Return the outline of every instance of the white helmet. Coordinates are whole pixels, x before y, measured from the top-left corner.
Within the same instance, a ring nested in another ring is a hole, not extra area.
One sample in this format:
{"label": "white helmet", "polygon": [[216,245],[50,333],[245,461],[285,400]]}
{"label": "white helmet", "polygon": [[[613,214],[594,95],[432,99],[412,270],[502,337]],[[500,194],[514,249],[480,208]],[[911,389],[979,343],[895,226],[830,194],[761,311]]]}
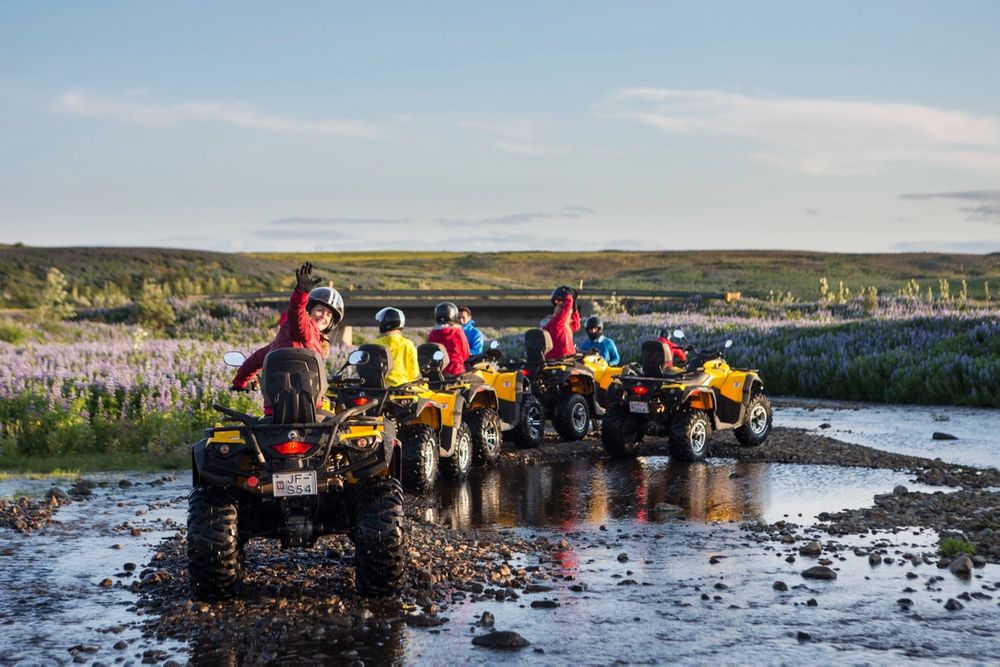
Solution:
{"label": "white helmet", "polygon": [[345,309],[342,297],[338,291],[331,287],[316,287],[310,291],[308,300],[305,311],[309,312],[316,305],[323,305],[331,309],[333,313],[330,325],[322,333],[327,333],[336,327],[343,320]]}
{"label": "white helmet", "polygon": [[402,329],[405,325],[405,315],[401,310],[393,307],[386,307],[377,312],[374,319],[379,323],[379,329],[380,333],[385,333],[397,329]]}

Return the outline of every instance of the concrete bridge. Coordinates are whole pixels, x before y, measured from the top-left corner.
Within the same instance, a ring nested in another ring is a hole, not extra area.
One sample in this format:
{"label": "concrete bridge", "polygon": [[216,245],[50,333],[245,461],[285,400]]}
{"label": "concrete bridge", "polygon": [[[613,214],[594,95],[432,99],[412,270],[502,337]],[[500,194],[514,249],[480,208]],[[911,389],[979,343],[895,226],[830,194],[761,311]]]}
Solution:
{"label": "concrete bridge", "polygon": [[[553,308],[549,300],[551,290],[458,290],[436,289],[432,290],[362,290],[342,291],[346,310],[345,326],[374,326],[374,315],[380,309],[387,306],[399,307],[406,314],[408,326],[428,327],[433,325],[433,309],[441,301],[450,301],[470,307],[478,324],[489,327],[537,326],[539,321],[552,313]],[[615,299],[630,311],[664,301],[715,299],[730,301],[741,298],[739,292],[699,292],[632,290],[595,290],[587,289],[580,296],[580,312],[584,317],[594,311],[594,303]],[[226,297],[281,309],[286,306],[288,293],[261,293]]]}

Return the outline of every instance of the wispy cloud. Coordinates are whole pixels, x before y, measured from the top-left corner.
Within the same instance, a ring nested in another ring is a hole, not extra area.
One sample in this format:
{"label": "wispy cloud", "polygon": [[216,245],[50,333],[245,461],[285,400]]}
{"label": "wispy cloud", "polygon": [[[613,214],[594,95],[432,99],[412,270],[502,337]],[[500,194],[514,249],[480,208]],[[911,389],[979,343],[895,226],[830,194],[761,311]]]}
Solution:
{"label": "wispy cloud", "polygon": [[914,104],[752,96],[716,90],[688,90],[653,88],[628,88],[610,94],[596,106],[599,115],[633,120],[674,136],[713,136],[739,143],[741,152],[750,158],[776,166],[812,174],[876,173],[890,163],[915,162],[971,170],[1000,170],[1000,118]]}
{"label": "wispy cloud", "polygon": [[967,214],[970,220],[985,221],[1000,224],[1000,190],[971,190],[967,191],[934,192],[930,193],[906,193],[899,196],[902,200],[932,200],[943,199],[970,202],[970,205],[960,206],[958,210]]}
{"label": "wispy cloud", "polygon": [[456,124],[461,128],[468,129],[483,133],[491,137],[491,145],[497,150],[508,153],[534,157],[546,157],[562,155],[567,153],[568,149],[560,146],[543,144],[536,141],[535,134],[542,124],[532,121],[516,120],[502,121],[460,120]]}
{"label": "wispy cloud", "polygon": [[356,225],[395,225],[412,223],[413,218],[381,218],[327,217],[289,217],[272,221],[268,224],[276,226],[330,227]]}
{"label": "wispy cloud", "polygon": [[129,90],[117,95],[100,95],[73,87],[59,95],[53,106],[55,112],[86,117],[117,121],[160,128],[195,122],[216,122],[249,129],[256,129],[288,134],[351,137],[373,139],[385,136],[380,128],[369,122],[344,119],[305,120],[264,113],[242,103],[195,101],[166,104],[146,101],[147,91],[140,89]]}
{"label": "wispy cloud", "polygon": [[508,213],[500,215],[475,218],[438,218],[436,222],[442,225],[458,227],[465,227],[485,225],[519,225],[543,220],[576,219],[592,215],[596,212],[589,207],[577,205],[565,205],[560,210],[552,212],[538,211]]}

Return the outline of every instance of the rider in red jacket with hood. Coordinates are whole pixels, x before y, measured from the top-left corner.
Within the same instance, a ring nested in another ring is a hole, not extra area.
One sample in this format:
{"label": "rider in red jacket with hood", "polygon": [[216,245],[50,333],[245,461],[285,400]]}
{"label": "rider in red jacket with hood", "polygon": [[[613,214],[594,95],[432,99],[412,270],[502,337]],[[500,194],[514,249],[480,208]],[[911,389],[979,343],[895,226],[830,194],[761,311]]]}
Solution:
{"label": "rider in red jacket with hood", "polygon": [[[233,380],[232,390],[246,391],[248,386],[260,371],[265,357],[272,350],[291,347],[312,349],[324,358],[329,352],[329,334],[343,318],[344,308],[342,297],[335,289],[328,287],[314,287],[320,280],[312,276],[312,264],[307,262],[296,273],[296,287],[291,296],[287,310],[282,314],[278,333],[270,344],[258,349],[245,360],[238,370]],[[270,414],[271,408],[265,401],[264,414]]]}
{"label": "rider in red jacket with hood", "polygon": [[457,376],[465,373],[465,362],[470,356],[468,341],[464,329],[457,322],[459,314],[457,305],[451,302],[442,302],[435,307],[435,320],[437,324],[431,331],[428,337],[429,342],[443,345],[449,357],[449,365],[442,370],[447,375]]}
{"label": "rider in red jacket with hood", "polygon": [[545,355],[545,359],[558,359],[572,355],[576,353],[576,348],[572,334],[580,329],[580,317],[578,307],[576,303],[577,292],[570,287],[564,285],[555,289],[550,298],[555,307],[553,315],[542,322],[541,327],[549,332],[553,345],[552,350]]}

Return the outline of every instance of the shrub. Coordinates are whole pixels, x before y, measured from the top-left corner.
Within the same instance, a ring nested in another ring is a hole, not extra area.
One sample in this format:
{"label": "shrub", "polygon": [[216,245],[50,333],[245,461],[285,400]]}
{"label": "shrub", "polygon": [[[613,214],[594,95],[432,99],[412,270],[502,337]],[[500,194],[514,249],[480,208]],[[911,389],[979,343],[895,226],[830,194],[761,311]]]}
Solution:
{"label": "shrub", "polygon": [[965,539],[954,537],[946,537],[940,541],[938,549],[941,555],[947,557],[952,557],[960,554],[975,555],[975,548],[973,544]]}

